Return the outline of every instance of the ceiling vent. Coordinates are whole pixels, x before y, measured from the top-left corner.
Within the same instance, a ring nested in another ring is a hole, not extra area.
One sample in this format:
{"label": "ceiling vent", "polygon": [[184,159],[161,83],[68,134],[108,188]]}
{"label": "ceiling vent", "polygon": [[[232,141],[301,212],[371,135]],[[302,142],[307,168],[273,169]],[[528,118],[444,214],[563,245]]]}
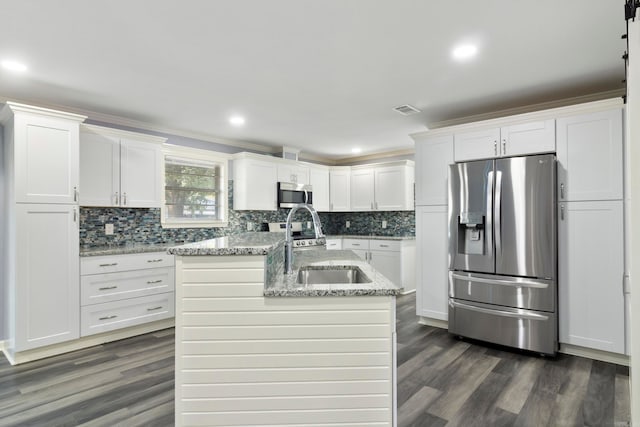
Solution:
{"label": "ceiling vent", "polygon": [[395,111],[403,115],[410,115],[414,114],[419,113],[422,111],[408,104],[404,105],[398,106],[392,109]]}
{"label": "ceiling vent", "polygon": [[282,148],[282,158],[285,159],[293,160],[297,161],[299,156],[300,150],[295,148],[284,146]]}

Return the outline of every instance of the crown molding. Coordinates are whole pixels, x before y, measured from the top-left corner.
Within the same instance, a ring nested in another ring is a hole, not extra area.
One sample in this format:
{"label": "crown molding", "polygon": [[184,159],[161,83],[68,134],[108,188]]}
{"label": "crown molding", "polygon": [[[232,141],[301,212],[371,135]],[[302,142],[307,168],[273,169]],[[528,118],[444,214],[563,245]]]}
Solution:
{"label": "crown molding", "polygon": [[430,123],[427,129],[432,130],[464,124],[517,115],[569,106],[614,98],[622,96],[627,92],[623,89],[614,90],[596,93],[557,100],[517,107],[485,113]]}
{"label": "crown molding", "polygon": [[343,165],[348,165],[355,162],[367,161],[385,159],[385,158],[415,154],[414,149],[401,149],[403,150],[386,151],[375,153],[354,157],[347,157],[334,160],[333,166],[334,165],[338,166]]}
{"label": "crown molding", "polygon": [[181,130],[136,120],[126,118],[119,116],[102,113],[90,110],[49,103],[39,100],[27,100],[11,98],[0,95],[0,102],[5,103],[25,103],[38,108],[62,110],[74,114],[85,116],[89,120],[102,123],[133,128],[143,130],[177,136],[195,139],[233,147],[246,150],[250,150],[267,153],[276,153],[280,151],[282,147],[261,144],[246,141],[226,139],[196,132]]}

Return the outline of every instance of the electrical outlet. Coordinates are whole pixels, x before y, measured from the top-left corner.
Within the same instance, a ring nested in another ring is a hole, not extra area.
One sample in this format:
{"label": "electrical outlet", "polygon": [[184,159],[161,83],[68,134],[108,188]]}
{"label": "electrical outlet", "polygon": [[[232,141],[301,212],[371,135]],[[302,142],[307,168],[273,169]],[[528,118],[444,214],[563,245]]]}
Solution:
{"label": "electrical outlet", "polygon": [[114,224],[110,223],[106,224],[105,225],[105,235],[113,235],[114,233]]}
{"label": "electrical outlet", "polygon": [[350,228],[350,221],[346,221],[346,228]]}
{"label": "electrical outlet", "polygon": [[383,229],[387,228],[387,222],[388,221],[384,220],[382,222],[382,227]]}
{"label": "electrical outlet", "polygon": [[253,222],[247,222],[247,230],[249,231],[253,231],[254,227],[254,226]]}

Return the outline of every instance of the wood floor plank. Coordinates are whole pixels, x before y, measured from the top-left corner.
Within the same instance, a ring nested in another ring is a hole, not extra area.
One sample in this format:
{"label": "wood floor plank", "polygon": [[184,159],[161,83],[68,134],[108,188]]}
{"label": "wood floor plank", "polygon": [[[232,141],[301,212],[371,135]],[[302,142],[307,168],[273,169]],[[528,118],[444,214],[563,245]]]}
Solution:
{"label": "wood floor plank", "polygon": [[627,375],[616,373],[615,380],[615,396],[614,419],[614,426],[621,427],[630,425],[630,399],[629,376]]}
{"label": "wood floor plank", "polygon": [[556,425],[565,426],[574,426],[583,425],[582,405],[586,394],[591,370],[592,360],[580,357],[572,357],[569,366],[568,378],[560,389],[553,409],[550,418],[550,424],[556,423]]}
{"label": "wood floor plank", "polygon": [[529,357],[517,363],[516,371],[512,376],[511,380],[502,392],[496,404],[501,409],[511,412],[515,414],[519,414],[527,399],[545,361],[535,357]]}
{"label": "wood floor plank", "polygon": [[615,365],[599,361],[594,361],[592,365],[591,373],[584,402],[583,410],[583,414],[585,425],[602,427],[613,426],[614,419],[615,379],[616,370]]}
{"label": "wood floor plank", "polygon": [[412,424],[420,418],[420,415],[424,413],[432,402],[442,394],[442,392],[427,386],[423,386],[416,392],[399,408],[398,419],[398,424],[401,426],[407,426]]}

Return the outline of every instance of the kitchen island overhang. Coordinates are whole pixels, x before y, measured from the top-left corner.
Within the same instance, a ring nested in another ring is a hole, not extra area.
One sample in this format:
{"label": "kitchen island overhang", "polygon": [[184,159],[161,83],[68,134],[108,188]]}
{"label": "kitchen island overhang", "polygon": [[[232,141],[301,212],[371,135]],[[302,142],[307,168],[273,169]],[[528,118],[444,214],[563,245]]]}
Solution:
{"label": "kitchen island overhang", "polygon": [[[304,250],[294,253],[295,274],[285,276],[283,272],[284,240],[282,233],[247,233],[242,235],[196,243],[169,249],[176,257],[176,425],[220,425],[253,424],[265,425],[335,423],[374,423],[378,425],[394,425],[396,416],[395,391],[395,297],[401,290],[351,251]],[[342,286],[335,284],[303,285],[296,283],[298,269],[307,266],[321,267],[349,266],[359,268],[372,281]]]}

